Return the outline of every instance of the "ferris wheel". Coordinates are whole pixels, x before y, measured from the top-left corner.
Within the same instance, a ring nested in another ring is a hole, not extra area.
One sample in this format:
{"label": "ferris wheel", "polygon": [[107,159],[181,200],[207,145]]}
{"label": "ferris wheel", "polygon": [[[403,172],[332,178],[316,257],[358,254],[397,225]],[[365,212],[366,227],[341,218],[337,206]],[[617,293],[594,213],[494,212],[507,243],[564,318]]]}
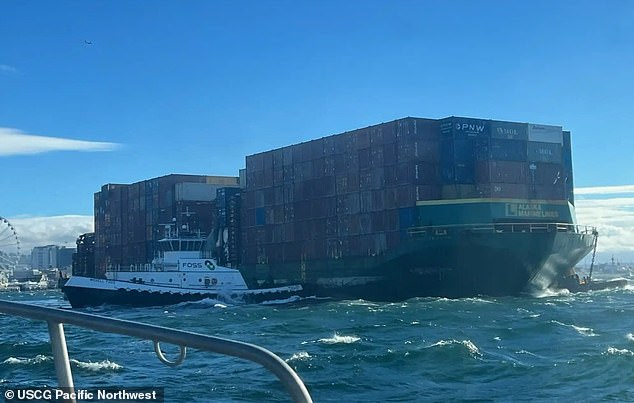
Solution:
{"label": "ferris wheel", "polygon": [[16,231],[12,224],[7,219],[0,216],[0,271],[11,270],[17,267],[20,254],[20,242]]}

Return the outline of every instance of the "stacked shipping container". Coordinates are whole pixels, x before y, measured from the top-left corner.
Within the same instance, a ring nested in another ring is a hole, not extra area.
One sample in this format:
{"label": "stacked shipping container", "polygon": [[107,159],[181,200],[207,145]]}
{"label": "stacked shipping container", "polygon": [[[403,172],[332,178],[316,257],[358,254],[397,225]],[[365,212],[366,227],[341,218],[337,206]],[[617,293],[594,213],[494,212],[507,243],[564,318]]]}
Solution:
{"label": "stacked shipping container", "polygon": [[216,254],[219,264],[229,266],[236,266],[239,261],[241,237],[240,217],[241,199],[240,188],[220,188],[217,190],[216,203],[216,218],[215,222],[216,246]]}
{"label": "stacked shipping container", "polygon": [[414,207],[421,201],[478,198],[500,198],[562,200],[568,198],[572,201],[571,163],[569,133],[562,133],[561,127],[454,117],[440,120],[406,118],[249,156],[246,160],[246,185],[243,190],[242,228],[243,236],[242,263],[249,265],[282,263],[326,258],[337,259],[347,256],[374,256],[398,245],[405,229],[413,225],[421,225]]}
{"label": "stacked shipping container", "polygon": [[565,148],[561,127],[509,122],[502,122],[452,117],[441,120],[442,192],[442,199],[485,197],[483,198],[504,198],[562,200],[568,197],[572,200],[572,183],[566,179],[572,172],[571,162],[566,166],[564,155],[570,157],[570,147]]}
{"label": "stacked shipping container", "polygon": [[325,258],[334,259],[354,255],[378,255],[399,243],[402,228],[406,228],[414,220],[416,201],[440,198],[438,124],[436,120],[408,118],[266,152],[248,156],[246,167],[247,182],[243,195],[243,245],[242,262],[248,265],[302,261]]}
{"label": "stacked shipping container", "polygon": [[106,184],[94,195],[95,233],[95,276],[102,277],[108,267],[118,267],[149,263],[157,251],[157,242],[165,235],[160,225],[175,224],[181,229],[184,225],[191,230],[199,230],[204,234],[209,234],[214,228],[216,189],[229,186],[238,187],[238,177],[190,175],[168,175],[131,184]]}
{"label": "stacked shipping container", "polygon": [[72,273],[73,275],[89,277],[95,277],[95,233],[87,233],[80,235],[76,241],[77,249],[76,253],[73,254],[72,261]]}

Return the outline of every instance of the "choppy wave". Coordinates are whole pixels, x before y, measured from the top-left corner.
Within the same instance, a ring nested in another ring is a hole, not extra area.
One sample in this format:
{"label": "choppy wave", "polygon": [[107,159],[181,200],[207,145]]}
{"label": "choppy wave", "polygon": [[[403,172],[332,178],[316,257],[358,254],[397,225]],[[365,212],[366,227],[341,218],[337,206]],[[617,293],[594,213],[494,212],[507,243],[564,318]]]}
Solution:
{"label": "choppy wave", "polygon": [[592,328],[576,326],[577,325],[571,325],[567,324],[554,320],[550,322],[556,324],[566,327],[569,327],[574,329],[575,330],[580,334],[585,336],[592,337],[598,336],[594,331]]}
{"label": "choppy wave", "polygon": [[611,355],[619,355],[630,356],[634,356],[634,352],[630,350],[626,349],[619,349],[614,347],[610,347],[606,350],[606,354]]}
{"label": "choppy wave", "polygon": [[265,301],[260,304],[263,305],[275,305],[286,304],[296,302],[301,300],[303,299],[299,296],[295,295],[284,299]]}
{"label": "choppy wave", "polygon": [[91,371],[97,372],[102,370],[115,371],[119,370],[123,368],[122,366],[114,362],[107,360],[102,361],[98,362],[91,362],[93,361],[84,362],[74,359],[70,359],[70,362],[74,364],[79,368],[84,369]]}
{"label": "choppy wave", "polygon": [[451,339],[449,340],[441,340],[429,346],[431,347],[460,346],[464,346],[471,355],[481,357],[482,355],[479,349],[472,341],[468,340],[460,340]]}
{"label": "choppy wave", "polygon": [[304,361],[310,359],[311,357],[309,353],[304,351],[302,351],[300,352],[294,353],[290,358],[286,360],[287,362],[294,361]]}
{"label": "choppy wave", "polygon": [[360,340],[360,338],[356,336],[343,336],[336,333],[335,333],[333,337],[329,338],[322,338],[318,340],[318,342],[326,344],[349,344],[354,343]]}
{"label": "choppy wave", "polygon": [[[634,392],[627,382],[634,356],[634,328],[626,316],[634,305],[631,292],[619,289],[595,293],[581,293],[547,298],[513,297],[459,299],[417,298],[399,304],[361,301],[302,301],[291,306],[255,304],[236,306],[221,301],[209,300],[182,304],[177,307],[138,308],[112,307],[95,309],[100,314],[254,343],[277,353],[304,379],[314,401],[336,401],[351,395],[358,401],[507,401],[516,395],[527,401],[569,401],[582,382],[586,401],[634,401]],[[144,387],[153,382],[165,387],[174,400],[201,402],[214,401],[287,401],[284,391],[271,383],[271,375],[250,363],[201,351],[192,351],[184,364],[175,370],[165,366],[155,359],[151,342],[69,326],[66,334],[72,357],[85,362],[72,361],[71,365],[78,385],[107,385],[121,383],[127,386]],[[0,349],[0,384],[57,384],[45,322],[25,329],[24,320],[7,318],[3,322]],[[227,382],[213,382],[219,376]],[[104,345],[108,347],[108,355],[103,354]]]}
{"label": "choppy wave", "polygon": [[46,362],[53,361],[52,357],[39,354],[32,358],[14,357],[10,357],[4,360],[2,364],[17,365],[33,365],[40,364]]}
{"label": "choppy wave", "polygon": [[571,294],[569,290],[567,289],[560,289],[547,288],[543,289],[536,289],[531,291],[531,295],[536,298],[545,298],[557,296],[566,296]]}
{"label": "choppy wave", "polygon": [[188,301],[179,303],[172,306],[174,308],[180,308],[193,306],[194,307],[201,307],[224,308],[228,308],[227,301],[221,301],[216,299],[210,298],[206,298],[198,301]]}

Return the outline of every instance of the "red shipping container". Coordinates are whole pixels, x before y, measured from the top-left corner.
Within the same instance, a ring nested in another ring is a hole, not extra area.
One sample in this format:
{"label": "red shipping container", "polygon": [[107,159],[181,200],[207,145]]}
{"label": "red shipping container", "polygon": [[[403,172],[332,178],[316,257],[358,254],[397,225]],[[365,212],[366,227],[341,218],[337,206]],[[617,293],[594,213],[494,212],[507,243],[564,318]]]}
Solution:
{"label": "red shipping container", "polygon": [[488,184],[481,184],[477,185],[477,192],[479,193],[479,197],[492,198],[500,198],[527,199],[529,196],[529,186],[525,184],[501,183],[490,183]]}
{"label": "red shipping container", "polygon": [[509,183],[524,184],[528,183],[528,167],[526,162],[510,161],[475,161],[476,172],[475,179],[477,183]]}

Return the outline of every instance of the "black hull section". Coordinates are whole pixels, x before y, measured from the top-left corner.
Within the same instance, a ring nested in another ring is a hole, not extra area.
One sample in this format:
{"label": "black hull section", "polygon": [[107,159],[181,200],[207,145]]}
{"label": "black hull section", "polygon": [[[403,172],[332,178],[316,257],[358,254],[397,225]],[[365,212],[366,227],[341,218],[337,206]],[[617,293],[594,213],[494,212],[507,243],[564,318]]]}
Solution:
{"label": "black hull section", "polygon": [[[590,233],[580,233],[572,231],[559,231],[556,227],[546,228],[538,232],[529,228],[525,230],[482,230],[466,227],[440,230],[432,229],[411,234],[410,238],[396,250],[381,256],[304,262],[298,276],[303,277],[302,285],[306,294],[341,299],[362,299],[380,301],[400,301],[415,297],[442,297],[455,298],[480,296],[512,296],[556,286],[558,279],[564,275],[592,250],[594,235]],[[276,271],[288,279],[292,267],[271,266],[257,268],[258,273],[275,278]],[[244,270],[245,278],[252,278],[253,271]]]}
{"label": "black hull section", "polygon": [[268,301],[284,300],[292,297],[298,294],[297,292],[287,291],[227,295],[215,293],[180,293],[154,292],[122,289],[112,290],[93,288],[66,286],[62,289],[73,308],[81,308],[104,305],[114,305],[136,307],[163,306],[172,305],[184,302],[193,302],[205,299],[215,299],[235,303],[260,303]]}

